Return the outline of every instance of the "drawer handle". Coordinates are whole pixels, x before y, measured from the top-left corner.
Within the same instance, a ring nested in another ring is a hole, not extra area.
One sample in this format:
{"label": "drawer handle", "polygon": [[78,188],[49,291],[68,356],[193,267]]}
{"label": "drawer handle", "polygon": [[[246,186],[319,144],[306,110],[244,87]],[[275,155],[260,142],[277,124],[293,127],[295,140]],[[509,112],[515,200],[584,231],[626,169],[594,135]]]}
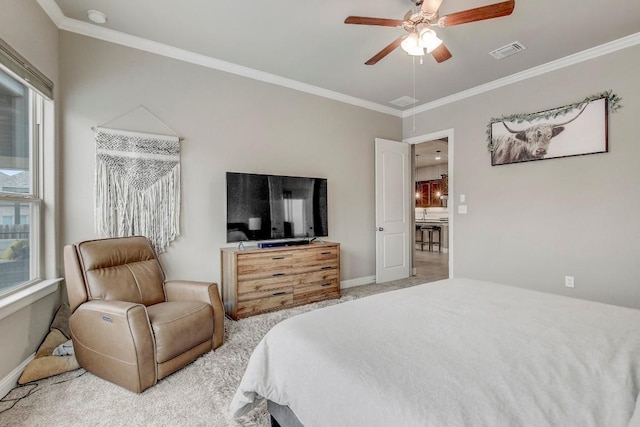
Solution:
{"label": "drawer handle", "polygon": [[325,283],[320,286],[324,287],[329,286],[332,284],[330,283]]}
{"label": "drawer handle", "polygon": [[321,252],[321,255],[329,255],[332,253],[330,252]]}
{"label": "drawer handle", "polygon": [[272,260],[280,260],[286,258],[283,256],[279,256],[281,257],[272,257]]}
{"label": "drawer handle", "polygon": [[323,266],[321,269],[324,270],[331,269],[334,267],[330,266]]}
{"label": "drawer handle", "polygon": [[287,293],[283,291],[284,292],[281,292],[273,293],[273,296],[285,295]]}
{"label": "drawer handle", "polygon": [[274,277],[280,276],[284,276],[287,274],[285,273],[275,273],[271,275]]}

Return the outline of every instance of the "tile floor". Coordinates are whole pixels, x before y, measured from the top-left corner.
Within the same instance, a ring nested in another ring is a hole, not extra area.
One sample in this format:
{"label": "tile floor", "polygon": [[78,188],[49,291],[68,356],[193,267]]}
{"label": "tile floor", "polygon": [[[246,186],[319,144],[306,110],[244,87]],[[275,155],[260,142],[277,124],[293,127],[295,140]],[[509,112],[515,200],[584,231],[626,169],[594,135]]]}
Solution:
{"label": "tile floor", "polygon": [[416,278],[422,279],[425,282],[439,280],[448,278],[449,276],[448,264],[449,254],[447,253],[435,251],[428,251],[427,247],[420,251],[420,246],[418,243],[415,247],[414,267],[416,268]]}

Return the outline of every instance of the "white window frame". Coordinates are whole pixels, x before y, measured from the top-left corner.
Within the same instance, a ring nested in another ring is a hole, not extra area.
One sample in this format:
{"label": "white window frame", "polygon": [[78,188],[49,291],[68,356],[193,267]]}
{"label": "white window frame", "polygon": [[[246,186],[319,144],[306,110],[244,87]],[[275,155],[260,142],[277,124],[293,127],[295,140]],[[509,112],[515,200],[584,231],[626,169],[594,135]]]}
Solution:
{"label": "white window frame", "polygon": [[57,222],[56,207],[56,169],[55,126],[55,106],[53,102],[53,83],[3,41],[0,38],[0,70],[12,77],[29,89],[29,126],[31,181],[31,190],[29,194],[11,193],[0,193],[0,201],[7,202],[29,203],[31,207],[30,214],[30,280],[6,290],[0,294],[0,319],[4,318],[42,298],[56,291],[62,279],[58,277],[58,251],[56,226]]}
{"label": "white window frame", "polygon": [[11,72],[0,66],[1,71],[16,79],[28,89],[29,105],[28,103],[29,127],[28,137],[29,145],[29,154],[30,189],[29,193],[13,193],[0,191],[0,203],[24,203],[30,205],[29,249],[30,253],[29,258],[29,279],[0,293],[0,298],[4,297],[31,285],[42,281],[42,267],[43,261],[41,248],[43,240],[42,232],[44,228],[42,222],[42,172],[42,134],[44,114],[44,98],[18,78],[11,76]]}

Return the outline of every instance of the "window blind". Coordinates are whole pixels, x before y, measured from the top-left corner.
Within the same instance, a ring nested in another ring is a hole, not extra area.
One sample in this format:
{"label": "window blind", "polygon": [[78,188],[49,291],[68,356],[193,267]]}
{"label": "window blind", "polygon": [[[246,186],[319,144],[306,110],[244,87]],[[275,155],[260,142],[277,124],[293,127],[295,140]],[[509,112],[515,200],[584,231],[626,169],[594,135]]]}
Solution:
{"label": "window blind", "polygon": [[4,65],[7,69],[22,79],[28,85],[42,94],[42,95],[51,100],[53,99],[53,82],[38,70],[10,46],[0,37],[0,64]]}

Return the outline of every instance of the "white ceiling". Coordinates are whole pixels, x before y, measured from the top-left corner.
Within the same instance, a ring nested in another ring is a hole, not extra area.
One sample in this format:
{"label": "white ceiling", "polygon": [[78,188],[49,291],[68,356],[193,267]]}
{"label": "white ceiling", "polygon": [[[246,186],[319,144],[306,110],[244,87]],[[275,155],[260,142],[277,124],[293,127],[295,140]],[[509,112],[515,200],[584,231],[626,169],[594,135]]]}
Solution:
{"label": "white ceiling", "polygon": [[[429,141],[417,144],[414,144],[415,166],[418,168],[444,164],[448,164],[448,143],[446,138],[446,139]],[[440,157],[440,160],[436,160],[436,157]]]}
{"label": "white ceiling", "polygon": [[[343,24],[348,15],[401,19],[413,5],[409,0],[334,0],[316,1],[272,0],[266,1],[172,0],[37,0],[48,13],[59,7],[66,21],[65,30],[82,27],[75,20],[89,23],[86,12],[90,8],[104,12],[108,17],[106,28],[278,76],[402,111],[388,102],[403,96],[414,96],[412,58],[399,48],[375,65],[369,67],[363,63],[404,32],[402,28],[377,27]],[[451,60],[438,64],[429,56],[425,56],[424,63],[415,65],[415,97],[420,105],[640,32],[640,0],[516,0],[515,10],[510,16],[436,30],[454,56]],[[440,10],[441,15],[498,2],[499,0],[444,0]],[[493,59],[488,52],[517,40],[526,46],[527,50],[502,60]]]}

